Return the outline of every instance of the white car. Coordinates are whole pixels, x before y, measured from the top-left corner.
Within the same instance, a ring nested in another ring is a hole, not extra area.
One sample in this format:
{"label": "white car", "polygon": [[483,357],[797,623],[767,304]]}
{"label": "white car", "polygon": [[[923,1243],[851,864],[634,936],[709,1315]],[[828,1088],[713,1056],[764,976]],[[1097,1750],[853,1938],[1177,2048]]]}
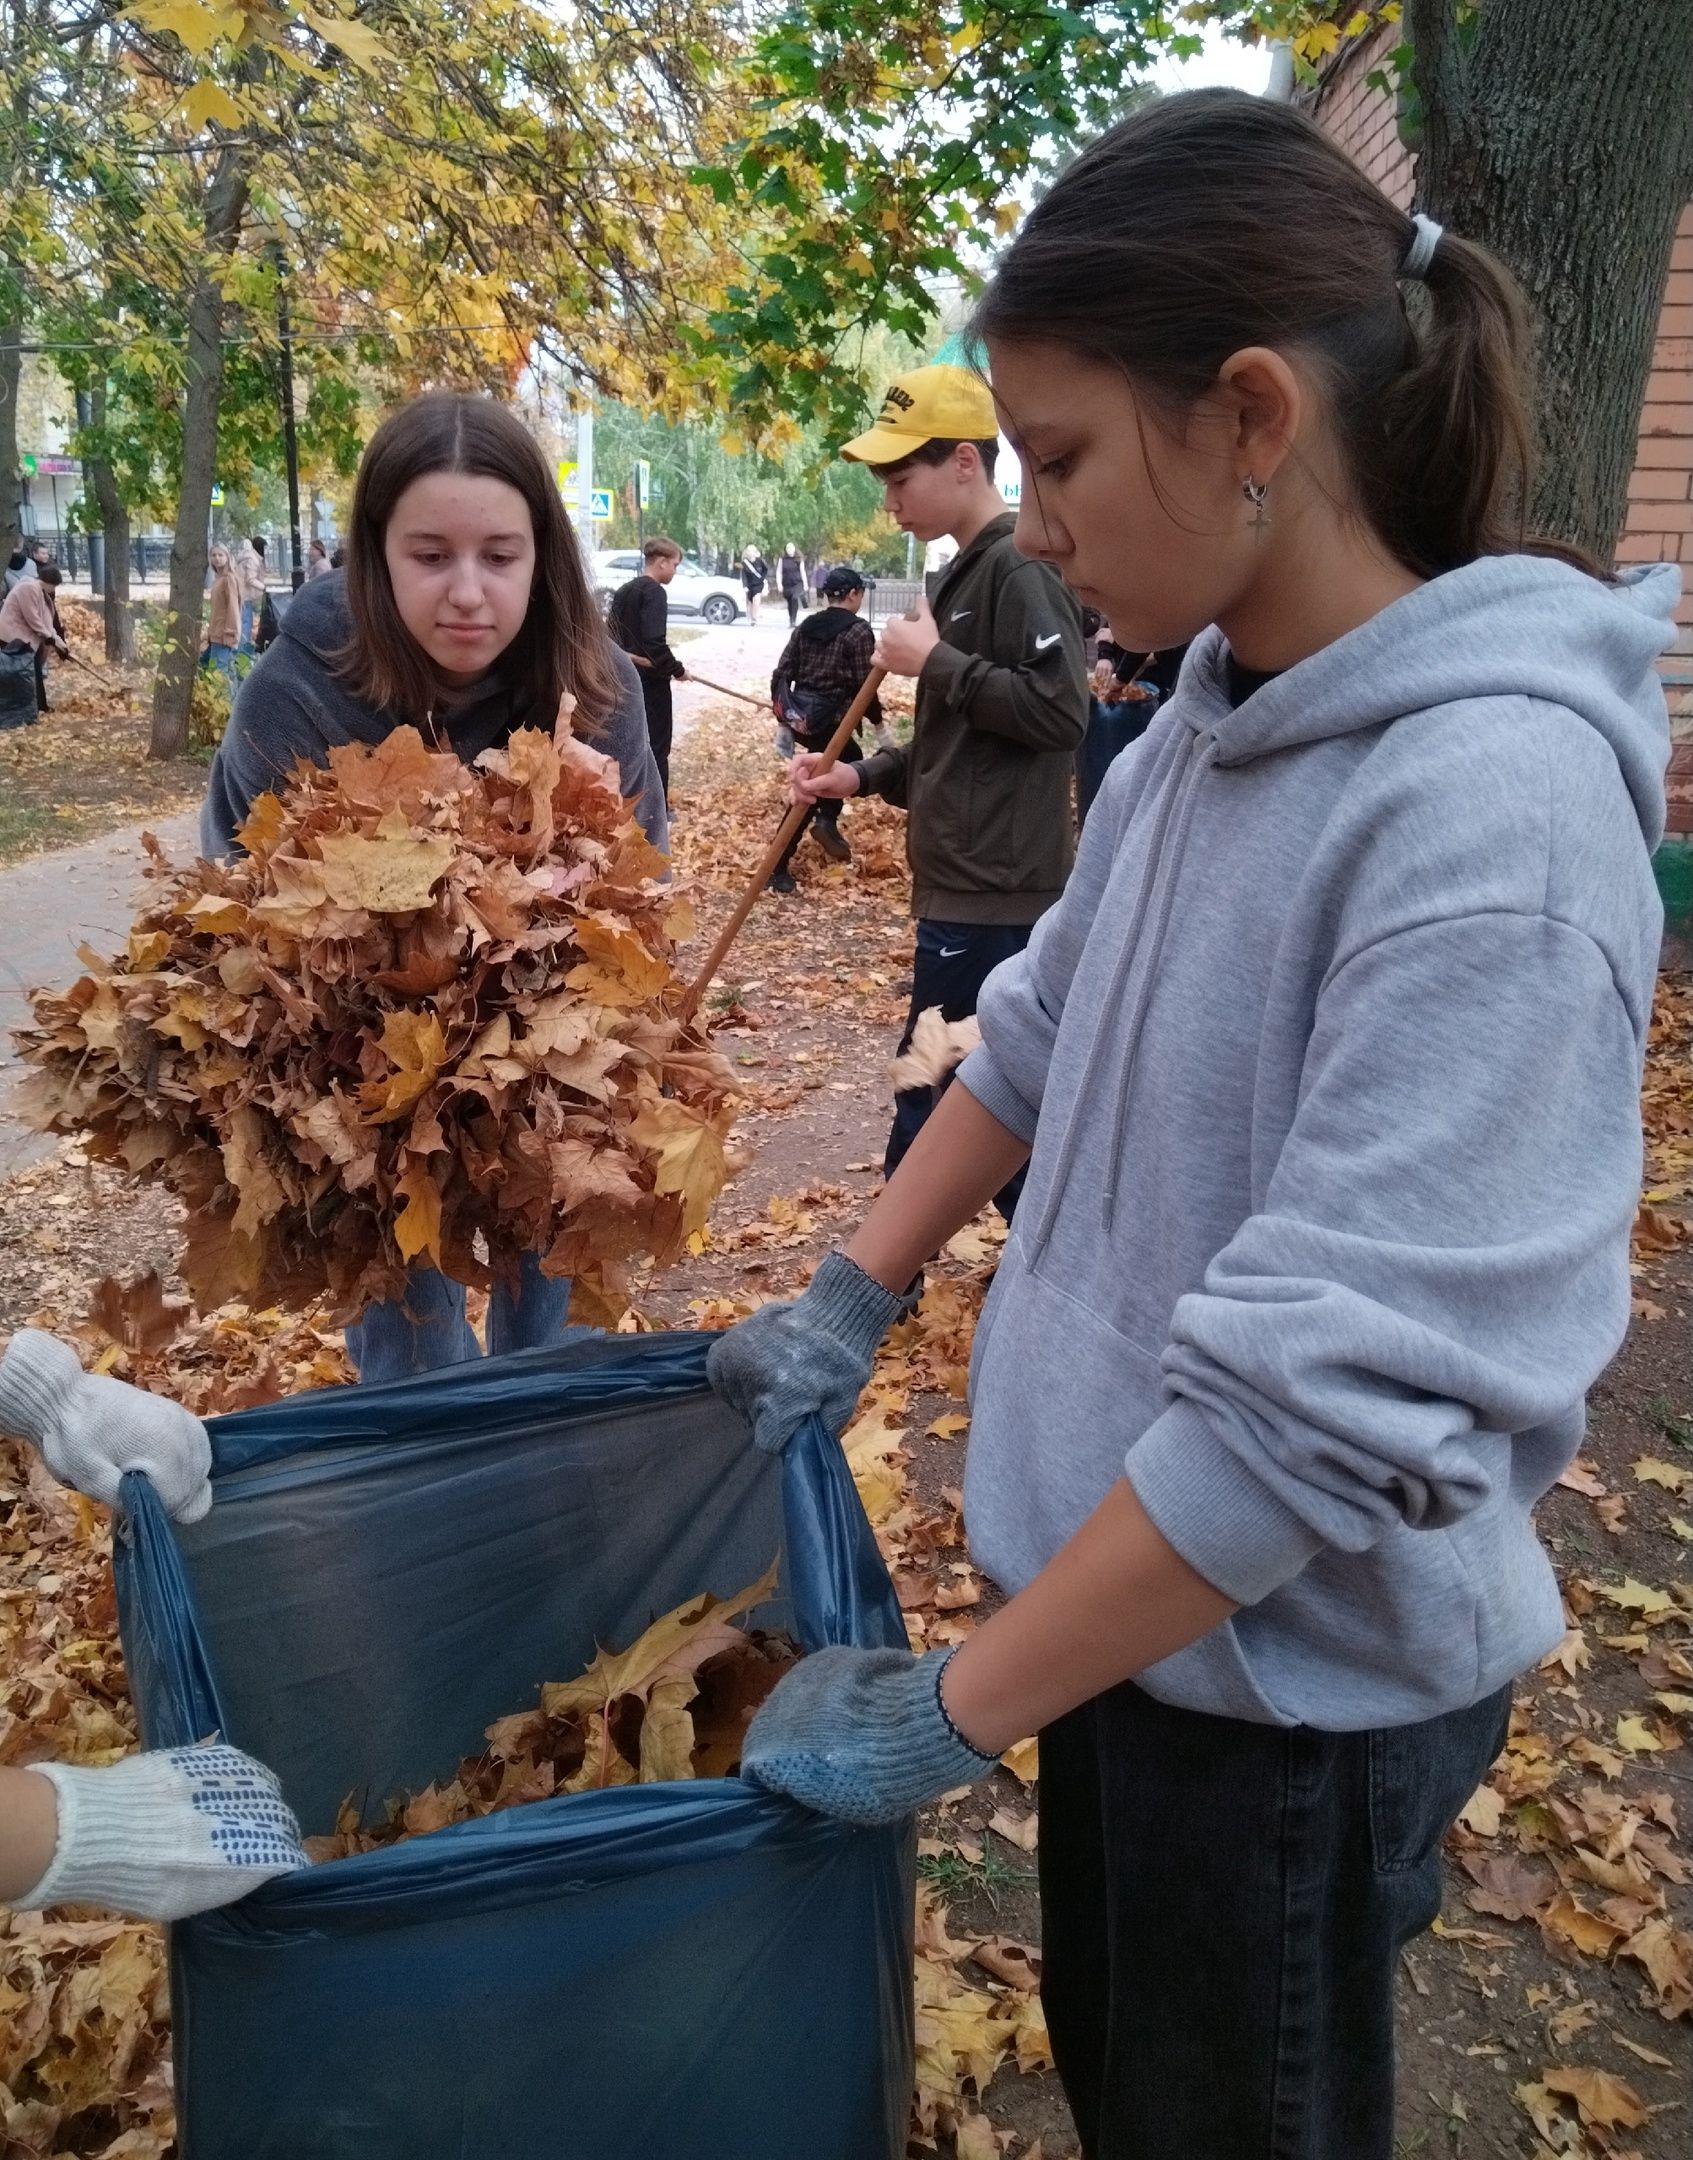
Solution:
{"label": "white car", "polygon": [[[704,571],[697,559],[685,555],[667,589],[670,611],[676,615],[697,615],[717,627],[735,622],[745,610],[745,591],[738,577],[725,577]],[[642,569],[642,557],[638,549],[595,553],[590,569],[603,609],[614,592]]]}

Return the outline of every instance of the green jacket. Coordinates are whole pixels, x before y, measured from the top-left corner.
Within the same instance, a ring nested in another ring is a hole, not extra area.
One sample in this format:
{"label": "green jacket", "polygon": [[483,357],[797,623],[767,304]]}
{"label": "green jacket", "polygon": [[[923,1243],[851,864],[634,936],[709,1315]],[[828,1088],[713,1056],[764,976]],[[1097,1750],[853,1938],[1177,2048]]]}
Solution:
{"label": "green jacket", "polygon": [[1073,861],[1072,759],[1085,731],[1089,705],[1080,607],[1049,567],[1021,556],[1012,542],[1015,517],[995,518],[933,581],[929,601],[942,637],[918,676],[911,745],[879,752],[858,764],[861,789],[907,807],[914,916],[933,920],[991,924],[1032,923],[1059,898]]}

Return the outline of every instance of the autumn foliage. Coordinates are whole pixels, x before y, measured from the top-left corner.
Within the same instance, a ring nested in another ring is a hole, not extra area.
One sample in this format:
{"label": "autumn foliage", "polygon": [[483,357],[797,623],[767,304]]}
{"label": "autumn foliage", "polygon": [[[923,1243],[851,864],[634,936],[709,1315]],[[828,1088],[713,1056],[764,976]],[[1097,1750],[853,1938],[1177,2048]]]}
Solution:
{"label": "autumn foliage", "polygon": [[188,1209],[182,1272],[202,1307],[236,1296],[297,1309],[326,1295],[340,1318],[400,1289],[408,1265],[426,1262],[484,1289],[534,1251],[548,1273],[574,1275],[587,1318],[623,1310],[620,1263],[639,1253],[667,1262],[700,1227],[725,1176],[729,1068],[672,1010],[674,938],[692,927],[687,903],[660,882],[668,864],[627,815],[613,762],[561,731],[521,731],[470,768],[402,728],[377,746],[345,746],[253,804],[235,860],[153,869],[161,889],[109,965],[83,950],[87,972],[66,990],[36,993],[24,1106],[41,1127],[85,1135],[90,1154],[171,1186]]}

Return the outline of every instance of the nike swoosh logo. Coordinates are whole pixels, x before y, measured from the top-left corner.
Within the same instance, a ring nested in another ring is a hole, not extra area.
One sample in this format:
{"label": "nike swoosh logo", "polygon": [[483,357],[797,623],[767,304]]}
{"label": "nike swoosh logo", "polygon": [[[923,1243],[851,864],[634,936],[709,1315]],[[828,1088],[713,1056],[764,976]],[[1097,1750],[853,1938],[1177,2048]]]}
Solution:
{"label": "nike swoosh logo", "polygon": [[1045,637],[1037,637],[1034,642],[1036,652],[1041,652],[1061,642],[1062,633],[1053,633]]}
{"label": "nike swoosh logo", "polygon": [[965,952],[966,948],[951,949],[947,948],[940,948],[937,956],[943,959],[962,956]]}
{"label": "nike swoosh logo", "polygon": [[949,622],[956,622],[965,619],[971,614],[972,610],[966,609],[967,610],[956,611],[951,614],[949,618]]}

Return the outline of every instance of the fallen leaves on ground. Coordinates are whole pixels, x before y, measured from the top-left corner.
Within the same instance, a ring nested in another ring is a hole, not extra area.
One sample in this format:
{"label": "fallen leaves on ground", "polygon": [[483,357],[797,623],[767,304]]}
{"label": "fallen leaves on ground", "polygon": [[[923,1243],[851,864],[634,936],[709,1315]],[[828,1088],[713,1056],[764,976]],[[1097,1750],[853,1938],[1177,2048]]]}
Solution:
{"label": "fallen leaves on ground", "polygon": [[161,889],[110,964],[83,950],[88,972],[67,990],[36,993],[34,1029],[19,1033],[33,1072],[19,1095],[38,1126],[83,1135],[89,1154],[170,1186],[189,1210],[181,1270],[202,1305],[230,1296],[301,1310],[322,1296],[346,1319],[371,1298],[399,1294],[409,1265],[422,1260],[484,1291],[531,1252],[605,1308],[628,1304],[620,1268],[635,1253],[670,1260],[701,1227],[725,1176],[731,1073],[702,1036],[669,1011],[674,939],[690,927],[685,899],[658,881],[667,866],[627,815],[613,762],[568,735],[521,731],[471,769],[401,728],[376,746],[345,745],[251,807],[238,860],[154,871]]}

